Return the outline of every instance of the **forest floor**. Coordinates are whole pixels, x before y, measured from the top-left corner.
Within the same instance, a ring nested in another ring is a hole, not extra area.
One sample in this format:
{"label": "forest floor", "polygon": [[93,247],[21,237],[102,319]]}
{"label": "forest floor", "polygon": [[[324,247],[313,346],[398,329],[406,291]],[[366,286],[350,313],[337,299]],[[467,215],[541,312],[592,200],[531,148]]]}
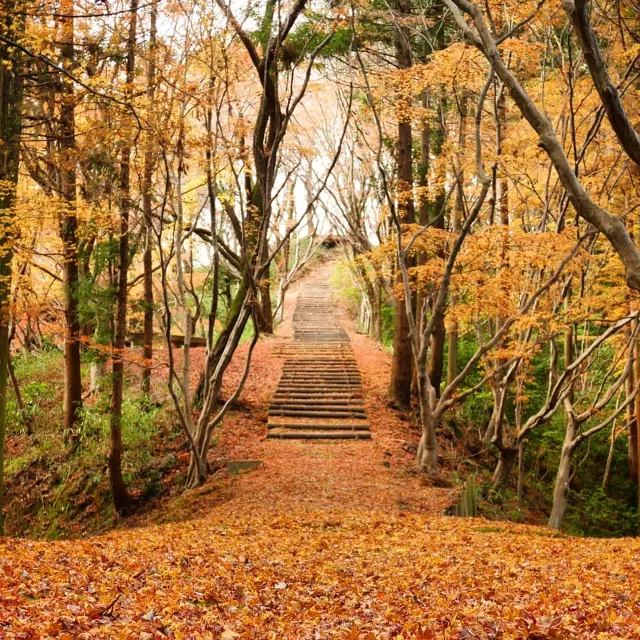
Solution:
{"label": "forest floor", "polygon": [[[173,496],[158,508],[128,518],[123,528],[90,538],[51,542],[7,538],[0,541],[0,638],[205,638],[376,639],[493,639],[640,638],[640,541],[629,539],[608,540],[571,538],[542,528],[441,516],[454,497],[451,489],[432,487],[412,470],[417,431],[384,402],[390,356],[373,341],[357,333],[344,315],[362,376],[366,407],[372,430],[372,441],[319,442],[266,440],[267,404],[276,386],[282,364],[277,348],[291,338],[290,317],[301,282],[288,297],[286,319],[274,336],[261,339],[240,405],[226,418],[210,460],[222,469],[228,460],[260,460],[260,466],[234,476],[222,471],[201,489]],[[243,346],[234,361],[225,389],[228,394],[241,373],[247,346]]]}

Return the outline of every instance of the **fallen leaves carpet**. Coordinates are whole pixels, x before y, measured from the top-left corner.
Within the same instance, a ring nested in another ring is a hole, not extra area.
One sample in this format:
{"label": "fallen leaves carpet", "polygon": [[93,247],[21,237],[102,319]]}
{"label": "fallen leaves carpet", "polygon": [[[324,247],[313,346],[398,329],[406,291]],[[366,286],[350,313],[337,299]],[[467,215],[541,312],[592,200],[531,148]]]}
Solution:
{"label": "fallen leaves carpet", "polygon": [[0,635],[4,638],[310,638],[559,638],[640,638],[638,623],[638,543],[627,540],[574,540],[523,527],[487,527],[483,522],[375,512],[302,510],[277,516],[269,512],[239,514],[236,505],[219,509],[211,518],[110,534],[99,538],[52,543],[6,540],[1,543]]}
{"label": "fallen leaves carpet", "polygon": [[[266,440],[266,407],[279,378],[278,345],[290,338],[287,322],[277,336],[260,342],[241,407],[232,412],[220,433],[219,450],[234,458],[262,460],[260,468],[235,476],[214,478],[202,489],[175,497],[160,513],[128,521],[138,526],[87,539],[50,542],[16,539],[0,539],[0,639],[10,638],[245,639],[449,639],[453,640],[640,639],[640,542],[630,539],[600,540],[551,535],[548,529],[439,516],[451,497],[448,491],[424,486],[412,471],[412,453],[406,446],[417,434],[383,402],[390,360],[373,341],[349,331],[363,381],[364,398],[373,438],[370,442],[291,442]],[[229,386],[241,374],[243,350],[229,373]]]}

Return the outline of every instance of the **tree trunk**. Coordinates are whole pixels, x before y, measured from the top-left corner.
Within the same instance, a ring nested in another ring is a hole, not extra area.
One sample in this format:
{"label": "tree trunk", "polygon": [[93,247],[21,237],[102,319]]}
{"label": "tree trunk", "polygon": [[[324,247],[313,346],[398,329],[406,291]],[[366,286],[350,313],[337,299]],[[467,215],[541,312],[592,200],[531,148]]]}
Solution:
{"label": "tree trunk", "polygon": [[[509,211],[508,188],[507,177],[500,172],[496,170],[495,187],[495,197],[501,225],[509,226]],[[498,101],[496,107],[496,135],[497,139],[496,150],[496,154],[499,159],[502,154],[502,143],[504,139],[507,125],[506,116],[506,91],[503,90],[499,95]]]}
{"label": "tree trunk", "polygon": [[494,399],[493,411],[487,431],[484,436],[484,442],[492,442],[499,452],[499,459],[492,480],[493,489],[499,490],[506,486],[511,474],[517,453],[517,448],[510,433],[505,430],[506,424],[505,411],[510,379],[510,375],[499,379],[496,375],[492,387],[492,392]]}
{"label": "tree trunk", "polygon": [[[421,226],[428,225],[430,216],[430,204],[428,195],[431,146],[430,142],[431,132],[429,117],[424,117],[421,124],[420,139],[420,161],[417,168],[418,200],[419,205],[418,214],[418,221]],[[419,288],[416,294],[416,318],[419,332],[426,321],[426,315],[423,311],[425,302],[424,292]],[[440,362],[440,380],[438,380],[438,360],[436,356],[433,371],[430,364],[430,376],[435,387],[439,392],[442,370],[442,362]],[[419,251],[416,256],[417,266],[423,266],[427,260],[427,254],[423,251]],[[422,96],[422,107],[426,110],[429,106],[429,95],[425,92]],[[438,345],[433,334],[432,343],[432,348],[438,351]],[[433,226],[438,226],[436,221]],[[436,325],[444,323],[436,322]],[[417,388],[417,378],[415,382]]]}
{"label": "tree trunk", "polygon": [[446,333],[444,322],[444,314],[440,313],[434,321],[434,328],[430,340],[429,376],[437,398],[440,398],[443,374],[444,362],[444,349]]}
{"label": "tree trunk", "polygon": [[517,508],[522,509],[524,502],[524,487],[526,470],[525,469],[525,442],[521,439],[518,445],[518,471],[517,494]]}
{"label": "tree trunk", "polygon": [[244,272],[238,288],[230,304],[227,301],[228,311],[225,320],[224,326],[215,340],[205,363],[205,369],[198,383],[194,396],[194,401],[202,402],[209,392],[208,389],[209,381],[226,347],[234,327],[240,316],[242,309],[242,305],[248,289],[250,276]]}
{"label": "tree trunk", "polygon": [[499,459],[492,478],[492,485],[493,489],[498,490],[502,489],[508,484],[516,458],[518,452],[517,449],[509,447],[504,447],[499,450]]}
{"label": "tree trunk", "polygon": [[[436,432],[436,427],[431,410],[431,401],[427,398],[420,398],[420,412],[422,427],[422,434],[420,438],[416,460],[419,470],[428,473],[435,473],[438,468],[438,440]],[[423,374],[420,378],[427,377],[427,374]],[[423,384],[419,379],[418,384]]]}
{"label": "tree trunk", "polygon": [[457,375],[458,351],[458,329],[456,324],[454,322],[448,333],[448,350],[447,373],[447,385],[451,384]]}
{"label": "tree trunk", "polygon": [[418,377],[421,423],[423,429],[417,452],[417,465],[419,470],[431,474],[437,472],[437,459],[438,451],[436,425],[432,409],[432,395],[435,395],[430,388],[430,382],[427,372],[422,372]]}
{"label": "tree trunk", "polygon": [[[4,516],[3,512],[4,502],[4,454],[6,435],[6,412],[7,400],[8,356],[9,354],[8,323],[4,318],[0,322],[0,536],[4,535]],[[10,270],[10,263],[4,257],[0,259],[0,275],[4,278],[11,275]],[[8,288],[4,285],[0,287],[0,304],[5,304],[8,296],[6,289]],[[4,214],[6,198],[3,197],[0,201],[0,209]],[[3,237],[0,241],[0,244],[4,241]]]}
{"label": "tree trunk", "polygon": [[611,440],[608,454],[602,481],[602,489],[604,493],[608,486],[609,481],[611,476],[612,465],[615,451],[616,437],[616,432],[617,424],[614,419],[611,431]]}
{"label": "tree trunk", "polygon": [[149,395],[151,387],[151,367],[153,355],[154,313],[153,275],[152,254],[154,237],[152,215],[152,182],[155,163],[155,155],[153,151],[154,129],[155,121],[154,114],[157,32],[157,6],[158,0],[153,0],[151,8],[150,19],[147,72],[147,96],[149,112],[149,131],[147,135],[143,172],[142,199],[143,208],[144,240],[143,268],[144,300],[143,349],[144,366],[142,374],[142,390],[145,395]]}
{"label": "tree trunk", "polygon": [[[277,316],[274,320],[275,323],[282,323],[284,316],[284,307],[287,288],[288,285],[287,280],[289,274],[291,251],[291,236],[287,236],[281,250],[280,266],[278,270],[280,277],[276,304]],[[287,213],[285,233],[287,233],[294,219],[295,205],[295,194],[294,196],[295,181],[292,181],[288,193]],[[295,255],[299,256],[300,239],[298,234]]]}
{"label": "tree trunk", "polygon": [[[75,129],[75,100],[73,82],[66,78],[61,78],[60,117],[60,133],[59,144],[61,153],[60,180],[60,192],[64,202],[64,210],[60,223],[60,234],[63,245],[63,271],[65,328],[64,351],[65,374],[64,395],[64,431],[74,449],[79,440],[78,425],[82,403],[81,357],[80,347],[81,325],[79,318],[78,299],[79,271],[76,202],[76,152]],[[65,68],[72,69],[74,62],[74,0],[61,0],[60,9],[64,17],[60,18],[62,42],[60,49]]]}
{"label": "tree trunk", "polygon": [[[413,372],[411,340],[409,334],[409,323],[404,300],[396,295],[394,302],[395,318],[394,347],[391,371],[390,396],[398,407],[405,409],[410,407],[411,389]],[[407,115],[400,113],[398,127],[397,157],[398,177],[398,211],[401,224],[410,224],[415,220],[412,190],[413,179],[412,170],[412,135],[411,122]],[[401,69],[407,69],[412,66],[409,30],[397,24],[395,32],[395,45],[397,65]],[[407,0],[396,0],[396,11],[402,16],[411,15],[411,6]],[[397,283],[403,283],[399,266],[397,272]]]}
{"label": "tree trunk", "polygon": [[501,380],[498,374],[494,374],[488,383],[492,392],[493,402],[492,413],[485,432],[482,437],[483,442],[488,443],[492,442],[496,435],[498,425],[503,417],[502,413],[504,408],[504,400]]}
{"label": "tree trunk", "polygon": [[[182,189],[182,176],[185,172],[183,152],[184,121],[182,120],[180,126],[177,159],[178,165],[175,180],[176,218],[174,242],[175,252],[175,262],[177,285],[177,301],[179,305],[178,315],[182,315],[183,349],[183,360],[181,390],[187,423],[187,429],[192,430],[190,407],[191,407],[190,378],[191,366],[191,341],[193,330],[193,320],[187,297],[187,293],[184,279],[185,267],[183,255],[183,244],[185,240],[184,231],[184,213]],[[184,118],[184,113],[181,113],[181,118]]]}
{"label": "tree trunk", "polygon": [[[218,230],[216,208],[217,193],[213,162],[214,157],[213,140],[213,112],[210,108],[207,113],[206,124],[208,139],[208,147],[205,155],[206,165],[207,188],[209,201],[210,219],[211,241],[213,257],[213,269],[211,293],[211,306],[209,311],[207,329],[207,355],[213,352],[215,343],[215,328],[218,312],[218,303],[220,291],[220,256],[218,242]],[[200,398],[206,395],[208,387],[207,383],[212,372],[211,363],[211,358],[207,357],[205,361],[205,368],[201,377],[194,395],[195,398]],[[214,82],[212,78],[210,82],[212,87]]]}
{"label": "tree trunk", "polygon": [[[127,510],[131,502],[122,474],[122,414],[124,363],[123,357],[124,353],[127,323],[128,273],[129,247],[129,214],[131,206],[130,195],[130,170],[131,148],[127,143],[122,151],[120,173],[120,227],[115,329],[114,352],[112,374],[112,394],[110,412],[110,444],[109,465],[111,489],[116,511],[121,514]],[[131,95],[135,66],[135,47],[138,0],[131,0],[130,9],[131,13],[127,46],[127,92]]]}
{"label": "tree trunk", "polygon": [[106,361],[101,357],[99,357],[91,363],[90,370],[90,387],[89,391],[90,395],[98,395],[101,393],[104,379],[106,375]]}
{"label": "tree trunk", "polygon": [[[636,396],[627,406],[628,442],[628,469],[629,479],[635,483],[638,481],[639,466],[638,435],[638,399]],[[626,379],[626,390],[628,396],[633,394],[636,373],[635,368]]]}
{"label": "tree trunk", "polygon": [[[243,331],[250,316],[250,304],[245,304],[244,297],[240,302],[238,313],[234,317],[233,325],[227,325],[229,332],[223,347],[216,360],[216,366],[210,369],[213,375],[217,366],[220,370],[215,380],[209,381],[207,394],[204,400],[202,410],[199,417],[194,439],[195,443],[195,450],[191,449],[190,463],[185,484],[186,488],[195,488],[202,485],[206,479],[208,472],[207,456],[212,432],[210,422],[210,418],[214,411],[218,400],[223,377],[240,340]],[[258,329],[254,326],[255,331],[259,333]]]}
{"label": "tree trunk", "polygon": [[[639,390],[634,399],[635,419],[634,422],[636,426],[635,450],[636,470],[635,476],[632,476],[632,480],[637,486],[637,494],[638,504],[640,507],[640,434],[638,433],[640,425],[640,392]],[[640,379],[640,346],[636,340],[634,347],[634,367],[629,376],[636,385]],[[629,447],[634,446],[629,441]]]}
{"label": "tree trunk", "polygon": [[[258,316],[259,320],[259,328],[262,333],[273,334],[273,314],[271,301],[270,278],[269,270],[266,271],[265,277],[261,280],[259,288],[260,294],[260,312]],[[261,253],[261,259],[263,262],[267,260],[269,255],[269,250],[268,243],[265,241]]]}
{"label": "tree trunk", "polygon": [[[9,329],[8,325],[11,288],[11,265],[13,236],[10,223],[13,217],[11,211],[14,202],[18,178],[19,156],[19,144],[21,129],[22,77],[15,51],[10,53],[6,45],[0,43],[0,139],[3,143],[0,147],[0,183],[5,186],[0,191],[0,212],[3,222],[0,232],[0,536],[4,534],[4,519],[3,515],[4,495],[4,453],[6,434],[7,377],[9,365]],[[0,14],[0,29],[6,33],[12,29],[20,32],[24,23],[16,24],[13,17],[14,2],[10,2],[4,14]]]}
{"label": "tree trunk", "polygon": [[[451,228],[454,233],[460,233],[464,212],[464,173],[462,167],[463,156],[466,143],[467,103],[466,93],[459,102],[459,128],[457,158],[457,181],[451,218]],[[454,320],[449,328],[447,340],[448,346],[447,379],[447,384],[451,383],[457,375],[458,353],[458,323]],[[452,294],[450,303],[452,307],[457,303],[456,296]]]}
{"label": "tree trunk", "polygon": [[560,529],[562,524],[568,501],[567,498],[571,474],[571,462],[575,446],[574,441],[576,434],[576,423],[570,411],[567,411],[567,420],[566,433],[555,483],[552,512],[549,519],[548,526],[555,529]]}
{"label": "tree trunk", "polygon": [[374,287],[374,298],[371,305],[372,309],[371,329],[370,333],[371,337],[378,341],[382,341],[382,284],[379,277],[376,276]]}

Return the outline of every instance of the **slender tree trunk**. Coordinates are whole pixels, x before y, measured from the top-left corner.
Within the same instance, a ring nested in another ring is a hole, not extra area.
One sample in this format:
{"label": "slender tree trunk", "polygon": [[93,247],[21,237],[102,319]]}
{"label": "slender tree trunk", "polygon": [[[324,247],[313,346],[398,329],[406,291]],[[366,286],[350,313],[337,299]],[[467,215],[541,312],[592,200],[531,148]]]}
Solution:
{"label": "slender tree trunk", "polygon": [[482,441],[485,443],[490,443],[496,434],[496,429],[498,422],[499,414],[502,405],[500,401],[501,397],[500,390],[500,379],[498,374],[494,374],[487,383],[492,393],[493,401],[492,413],[486,429],[482,437]]}
{"label": "slender tree trunk", "polygon": [[[289,284],[287,280],[289,276],[290,261],[291,253],[291,236],[288,236],[285,240],[282,248],[279,286],[276,307],[278,311],[275,322],[279,323],[283,321],[284,315],[284,307],[286,294]],[[288,194],[287,213],[285,233],[287,232],[294,219],[295,207],[295,194],[294,196],[295,181],[292,181]],[[300,242],[299,234],[296,234],[297,238],[295,256],[299,256]]]}
{"label": "slender tree trunk", "polygon": [[374,284],[374,299],[372,303],[371,335],[375,340],[380,341],[382,340],[382,284],[380,277],[376,276]]}
{"label": "slender tree trunk", "polygon": [[[629,437],[629,461],[633,459],[635,464],[629,465],[634,468],[630,469],[632,482],[636,483],[637,489],[637,497],[638,507],[640,510],[640,388],[630,406],[634,408],[634,419],[630,421],[630,430],[635,426],[634,441]],[[636,383],[640,382],[640,345],[636,339],[632,348],[634,357],[634,365],[629,377],[627,384],[631,384],[631,393]],[[630,170],[635,180],[640,180],[640,168],[637,164],[631,166]],[[634,233],[636,240],[640,239],[640,221],[636,216]],[[635,324],[637,328],[637,319]]]}
{"label": "slender tree trunk", "polygon": [[[640,434],[638,433],[640,424],[640,391],[636,393],[633,404],[635,411],[635,416],[634,424],[636,425],[635,450],[636,472],[632,479],[637,486],[637,492],[638,504],[640,507]],[[636,340],[634,347],[634,367],[629,376],[635,386],[640,379],[640,346]],[[634,446],[629,441],[629,447]]]}
{"label": "slender tree trunk", "polygon": [[149,130],[146,137],[146,146],[144,160],[142,194],[144,233],[143,273],[144,291],[143,357],[145,362],[142,374],[142,390],[145,395],[149,395],[151,387],[151,366],[153,355],[154,312],[153,273],[152,256],[154,235],[153,231],[152,208],[152,182],[155,163],[155,155],[153,151],[155,128],[155,88],[157,33],[157,6],[158,0],[153,0],[151,8],[149,34],[147,72],[147,95],[149,114]]}
{"label": "slender tree trunk", "polygon": [[[418,168],[418,184],[420,197],[419,218],[420,225],[425,226],[430,222],[430,204],[428,194],[431,145],[431,130],[429,119],[425,117],[422,124],[420,144],[420,164]],[[434,329],[431,336],[429,367],[429,375],[437,396],[439,397],[443,375],[445,338],[444,313],[434,320]],[[416,305],[418,325],[418,331],[426,319],[422,311],[424,304],[424,297],[422,291],[418,291]],[[440,216],[434,211],[433,228],[445,229],[444,216]],[[418,266],[426,263],[427,255],[423,252],[419,252],[417,256]],[[422,100],[422,105],[426,110],[429,106],[429,98],[425,93]]]}
{"label": "slender tree trunk", "polygon": [[[628,441],[628,467],[629,479],[634,483],[638,481],[638,475],[640,467],[638,446],[639,442],[638,433],[638,398],[636,397],[627,405]],[[632,395],[635,384],[636,367],[634,365],[634,370],[631,372],[626,381],[626,385],[627,395]]]}
{"label": "slender tree trunk", "polygon": [[571,474],[571,464],[573,453],[575,447],[574,443],[577,428],[574,417],[568,409],[567,414],[566,433],[555,483],[554,489],[553,506],[549,521],[548,526],[555,529],[561,528],[568,502],[567,499]]}
{"label": "slender tree trunk", "polygon": [[512,436],[507,430],[508,426],[505,416],[506,403],[510,381],[510,375],[503,378],[495,377],[492,391],[494,398],[494,408],[488,429],[484,437],[485,441],[491,441],[498,450],[499,458],[492,480],[492,485],[495,490],[499,490],[506,486],[509,480],[518,451]]}
{"label": "slender tree trunk", "polygon": [[518,446],[518,471],[517,494],[517,508],[522,509],[524,502],[524,486],[526,474],[525,463],[525,443],[523,439],[520,439]]}
{"label": "slender tree trunk", "polygon": [[[405,409],[410,407],[412,378],[413,374],[411,341],[409,333],[409,324],[404,300],[400,296],[394,299],[395,319],[394,347],[391,371],[390,396],[398,407]],[[406,114],[399,113],[397,152],[398,182],[398,211],[401,224],[411,224],[415,220],[412,187],[413,182],[412,167],[412,135],[411,122]],[[412,67],[411,46],[408,29],[397,24],[395,32],[395,45],[397,66],[402,70]],[[400,16],[411,15],[411,6],[409,0],[396,0],[396,10]],[[397,268],[397,282],[402,283],[401,271]]]}
{"label": "slender tree trunk", "polygon": [[[207,354],[211,354],[214,350],[215,326],[217,320],[220,277],[220,257],[218,243],[218,228],[216,216],[216,200],[217,196],[216,183],[216,178],[213,165],[215,149],[213,147],[213,112],[210,108],[207,113],[206,124],[208,139],[208,147],[206,153],[206,171],[210,218],[211,241],[213,257],[213,270],[211,294],[211,305],[209,313],[207,329]],[[207,357],[205,363],[205,369],[194,395],[199,398],[206,396],[208,389],[208,382],[213,371],[214,363],[212,358]],[[214,79],[209,80],[213,88]]]}
{"label": "slender tree trunk", "polygon": [[602,488],[603,492],[606,491],[611,475],[612,465],[615,451],[617,422],[614,419],[611,431],[611,441],[608,454],[602,481]]}
{"label": "slender tree trunk", "polygon": [[[560,458],[555,484],[552,510],[548,524],[552,528],[557,529],[561,528],[568,502],[567,497],[570,486],[572,456],[575,448],[574,442],[577,432],[577,424],[573,414],[574,396],[575,396],[573,386],[565,402],[565,438]],[[573,361],[574,351],[572,326],[565,332],[564,349],[564,367],[568,367]],[[564,305],[569,306],[571,292],[568,288]]]}
{"label": "slender tree trunk", "polygon": [[[273,313],[271,301],[270,275],[268,269],[265,276],[260,283],[259,289],[260,293],[260,312],[258,316],[260,322],[259,326],[261,333],[273,334]],[[267,260],[269,255],[269,248],[266,241],[262,247],[261,258],[263,262]]]}
{"label": "slender tree trunk", "polygon": [[[8,322],[4,319],[0,321],[0,536],[4,535],[4,515],[3,511],[4,503],[4,452],[5,446],[7,422],[6,424],[8,356],[9,356]],[[10,270],[10,262],[0,257],[0,275],[4,278],[11,275]],[[4,286],[0,286],[0,304],[4,304],[8,296]],[[3,199],[6,203],[6,198],[0,198],[0,210],[4,213],[5,209]],[[0,238],[1,244],[5,238]]]}
{"label": "slender tree trunk", "polygon": [[[131,146],[127,143],[122,151],[120,173],[120,228],[115,330],[114,351],[112,374],[112,394],[110,412],[110,450],[109,461],[110,481],[115,510],[119,513],[126,512],[131,502],[122,473],[122,415],[124,364],[124,355],[127,321],[129,238],[129,215],[131,206],[130,195],[130,172]],[[135,65],[135,47],[138,0],[131,0],[129,32],[127,46],[127,93],[131,96]]]}
{"label": "slender tree trunk", "polygon": [[[77,446],[79,439],[78,426],[82,404],[81,357],[80,347],[81,328],[78,305],[79,266],[76,205],[76,152],[75,129],[75,100],[73,83],[68,78],[61,78],[60,119],[60,137],[59,142],[61,154],[60,177],[60,190],[64,203],[64,209],[60,223],[60,233],[63,245],[63,269],[65,329],[64,350],[65,373],[64,396],[64,430],[73,447]],[[74,0],[62,0],[60,6],[62,43],[60,49],[65,68],[72,69],[74,62]]]}
{"label": "slender tree trunk", "polygon": [[[182,189],[182,176],[185,171],[183,152],[184,147],[183,140],[184,133],[183,128],[185,122],[181,122],[178,144],[178,166],[176,175],[175,186],[177,209],[174,244],[175,248],[175,260],[178,292],[177,296],[183,319],[183,365],[181,389],[189,431],[192,431],[191,416],[189,409],[191,405],[190,380],[191,362],[191,342],[193,327],[193,320],[187,297],[184,275],[185,269],[183,253],[184,231],[184,215]],[[185,118],[183,113],[180,118]]]}
{"label": "slender tree trunk", "polygon": [[[233,321],[233,325],[229,326],[229,334],[222,348],[222,352],[218,354],[215,367],[221,367],[215,381],[210,381],[208,391],[203,403],[203,408],[199,417],[194,438],[195,444],[195,451],[191,450],[190,465],[187,473],[186,488],[195,488],[205,483],[208,471],[207,457],[212,433],[210,422],[211,416],[215,410],[219,395],[223,376],[237,347],[245,326],[250,316],[249,305],[244,305],[244,298],[240,304],[239,310]],[[254,327],[258,333],[258,329]]]}
{"label": "slender tree trunk", "polygon": [[[6,45],[0,43],[0,141],[0,182],[3,186],[0,190],[0,215],[3,221],[0,231],[0,536],[4,534],[4,455],[6,431],[7,377],[9,366],[9,306],[11,291],[11,268],[13,236],[11,226],[12,216],[11,209],[14,202],[18,178],[19,156],[19,144],[21,128],[22,82],[21,70],[15,52],[10,53]],[[9,27],[21,31],[23,23],[15,24],[13,16],[14,3],[10,1],[5,13],[0,13],[0,31],[9,32]]]}
{"label": "slender tree trunk", "polygon": [[[445,310],[444,307],[434,320],[432,333],[430,337],[429,376],[431,384],[435,390],[436,396],[439,399],[441,391],[444,367],[444,350],[447,333],[445,327]],[[444,190],[441,188],[434,202],[434,210],[431,215],[433,228],[440,229],[445,229],[445,218],[444,214],[445,200]],[[438,128],[438,135],[439,139],[435,147],[438,153],[441,151],[441,143],[444,136],[444,132],[441,123]],[[429,222],[429,217],[428,213],[424,223],[422,221],[423,212],[421,210],[421,224],[425,224]],[[423,152],[430,153],[430,147],[422,150]],[[421,321],[426,320],[421,317]],[[430,132],[423,132],[423,134]]]}
{"label": "slender tree trunk", "polygon": [[429,376],[425,370],[418,375],[421,424],[423,429],[417,452],[417,466],[419,470],[428,473],[435,473],[437,470],[437,457],[438,453],[437,438],[437,427],[433,413],[432,404],[435,399],[435,393],[431,388]]}
{"label": "slender tree trunk", "polygon": [[[628,425],[628,456],[629,478],[638,487],[638,502],[640,506],[640,390],[627,407]],[[633,390],[640,377],[640,347],[636,342],[632,348],[632,354],[634,358],[633,367],[626,381],[627,395],[633,395]],[[630,230],[636,242],[640,236],[640,222],[636,221],[634,226]],[[640,170],[634,165],[631,170],[635,178],[640,178]],[[633,311],[633,305],[629,295],[629,312]],[[632,329],[628,327],[627,331],[630,335]]]}
{"label": "slender tree trunk", "polygon": [[[464,151],[466,143],[467,101],[467,96],[463,95],[459,104],[459,128],[457,158],[457,181],[451,219],[451,228],[454,233],[460,233],[464,212],[464,204],[463,200],[464,190],[464,173],[462,166]],[[458,355],[458,324],[454,320],[449,329],[447,338],[448,348],[447,377],[447,384],[451,383],[457,375]],[[456,297],[452,295],[451,306],[456,306]]]}
{"label": "slender tree trunk", "polygon": [[437,315],[439,316],[434,320],[434,328],[430,338],[431,342],[429,362],[429,376],[437,397],[440,398],[443,375],[444,365],[444,350],[446,333],[444,321],[444,312]]}
{"label": "slender tree trunk", "polygon": [[[500,171],[496,171],[496,185],[495,189],[497,206],[501,225],[509,226],[509,210],[508,187],[507,177]],[[502,156],[502,145],[506,132],[507,125],[506,116],[506,92],[504,89],[499,95],[498,101],[496,107],[497,140],[496,151],[498,157]]]}

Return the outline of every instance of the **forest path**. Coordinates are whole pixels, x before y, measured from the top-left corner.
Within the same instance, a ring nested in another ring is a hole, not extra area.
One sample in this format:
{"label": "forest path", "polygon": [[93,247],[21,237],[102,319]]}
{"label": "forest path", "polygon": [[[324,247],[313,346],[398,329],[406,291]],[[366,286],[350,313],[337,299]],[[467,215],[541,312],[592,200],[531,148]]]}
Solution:
{"label": "forest path", "polygon": [[282,348],[284,359],[283,369],[279,384],[269,406],[268,438],[291,439],[370,439],[370,430],[363,401],[360,375],[350,343],[348,335],[334,311],[329,283],[317,276],[307,279],[303,290],[298,297],[293,318],[294,334],[293,340]]}
{"label": "forest path", "polygon": [[[0,538],[0,638],[118,639],[335,640],[521,640],[525,638],[576,640],[639,639],[640,540],[569,539],[546,529],[466,518],[443,517],[438,514],[451,498],[449,491],[425,486],[412,467],[417,428],[403,421],[384,402],[390,355],[367,337],[357,334],[337,304],[330,309],[348,334],[362,379],[363,400],[373,437],[371,441],[267,439],[267,409],[284,365],[283,348],[292,342],[291,313],[309,280],[303,279],[290,295],[285,321],[274,336],[260,340],[242,402],[226,419],[211,455],[262,461],[261,466],[232,477],[222,472],[197,490],[182,493],[152,513],[127,520],[138,527],[83,539],[53,542]],[[245,344],[230,369],[226,394],[243,371]],[[315,273],[328,279],[331,264]]]}
{"label": "forest path", "polygon": [[[357,332],[354,322],[339,298],[331,293],[330,283],[336,262],[330,261],[316,267],[298,281],[287,294],[283,320],[273,336],[263,336],[256,347],[249,376],[238,407],[229,415],[220,431],[220,446],[211,453],[226,456],[213,462],[219,465],[229,459],[261,461],[260,467],[221,482],[224,498],[274,513],[319,508],[329,513],[348,509],[367,510],[383,506],[390,512],[441,513],[452,500],[452,489],[432,488],[415,471],[415,446],[420,432],[387,404],[386,394],[391,360],[389,353],[376,341]],[[242,373],[247,345],[242,345],[230,368],[224,387],[225,394],[231,394]],[[293,410],[294,394],[300,402]],[[312,438],[291,437],[302,433]],[[290,424],[305,426],[293,429]]]}

